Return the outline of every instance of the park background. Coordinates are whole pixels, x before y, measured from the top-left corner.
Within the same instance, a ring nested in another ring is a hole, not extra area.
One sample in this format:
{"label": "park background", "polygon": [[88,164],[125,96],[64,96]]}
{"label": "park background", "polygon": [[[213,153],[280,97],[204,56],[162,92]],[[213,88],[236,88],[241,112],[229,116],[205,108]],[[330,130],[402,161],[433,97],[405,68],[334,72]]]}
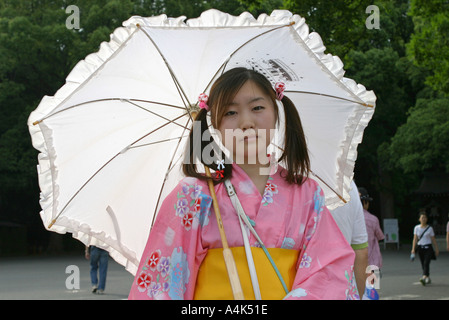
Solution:
{"label": "park background", "polygon": [[[98,49],[101,41],[109,41],[109,35],[132,15],[149,16],[157,15],[197,17],[205,10],[214,8],[237,16],[246,10],[256,17],[263,12],[269,14],[275,9],[286,9],[304,17],[311,31],[318,32],[327,48],[326,52],[340,57],[345,66],[346,76],[374,91],[377,96],[376,111],[365,132],[363,140],[359,146],[354,178],[358,185],[367,188],[373,200],[369,210],[381,220],[393,218],[399,221],[399,243],[411,243],[413,228],[418,222],[418,211],[425,209],[438,236],[444,236],[449,210],[449,2],[445,0],[337,0],[99,0],[0,0],[0,256],[50,254],[80,250],[81,243],[68,236],[46,231],[40,219],[39,190],[36,167],[38,153],[32,146],[27,124],[28,116],[37,106],[44,95],[52,96],[64,83],[66,77],[77,62]],[[65,9],[73,4],[80,9],[80,29],[68,28],[66,22],[70,15]],[[372,14],[367,8],[374,5],[379,9],[379,28],[368,27]]]}

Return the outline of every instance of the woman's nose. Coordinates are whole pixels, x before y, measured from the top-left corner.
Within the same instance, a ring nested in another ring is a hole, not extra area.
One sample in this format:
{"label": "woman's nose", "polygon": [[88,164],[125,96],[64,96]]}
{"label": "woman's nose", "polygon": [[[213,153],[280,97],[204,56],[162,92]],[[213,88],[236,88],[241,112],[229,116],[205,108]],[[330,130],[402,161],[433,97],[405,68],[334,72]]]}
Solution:
{"label": "woman's nose", "polygon": [[248,114],[243,113],[240,118],[240,122],[239,126],[242,131],[245,131],[249,129],[255,129],[255,123],[251,116]]}

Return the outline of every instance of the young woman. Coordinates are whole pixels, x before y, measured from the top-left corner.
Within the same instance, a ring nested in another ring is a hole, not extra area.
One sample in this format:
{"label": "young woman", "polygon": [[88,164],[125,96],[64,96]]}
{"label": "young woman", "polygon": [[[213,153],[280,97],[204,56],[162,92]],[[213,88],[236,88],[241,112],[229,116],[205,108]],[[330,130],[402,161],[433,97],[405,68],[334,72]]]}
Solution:
{"label": "young woman", "polygon": [[[298,113],[290,99],[283,95],[282,87],[275,89],[265,77],[255,71],[242,68],[235,68],[223,74],[212,86],[207,103],[202,102],[203,107],[196,117],[196,125],[200,126],[203,133],[208,130],[208,116],[213,127],[221,133],[222,143],[238,161],[219,162],[226,157],[219,150],[216,161],[205,161],[203,151],[200,165],[195,165],[196,161],[184,165],[183,170],[186,176],[164,201],[151,232],[129,295],[129,299],[233,299],[224,267],[223,256],[218,253],[222,245],[206,178],[201,167],[205,165],[214,170],[212,176],[228,244],[231,249],[243,248],[244,244],[240,222],[223,182],[229,180],[233,185],[244,210],[262,243],[270,252],[288,288],[283,290],[279,279],[267,280],[267,273],[273,274],[273,269],[263,253],[259,256],[257,250],[261,245],[251,232],[247,237],[254,255],[262,299],[357,299],[358,295],[353,276],[354,253],[337,226],[325,205],[323,192],[317,183],[308,177],[309,161],[305,139]],[[270,142],[281,112],[285,115],[285,143],[281,157],[286,165],[275,170],[262,171],[271,165],[259,157],[258,148],[265,152]],[[234,250],[245,299],[253,299],[255,295],[247,270],[239,265],[239,253]],[[187,157],[195,159],[193,136],[192,132]],[[213,143],[215,150],[220,148],[211,141],[201,141],[201,152]],[[229,135],[235,131],[242,134]],[[262,264],[269,265],[264,270]]]}
{"label": "young woman", "polygon": [[[428,220],[427,214],[425,212],[421,211],[419,219],[420,224],[414,227],[414,235],[412,249],[411,253],[414,255],[417,249],[419,256],[422,265],[423,275],[420,281],[423,285],[430,284],[430,277],[429,279],[430,272],[430,263],[433,257],[439,256],[439,250],[435,238],[435,234],[433,228],[427,224]],[[435,250],[433,249],[432,244],[435,246]]]}

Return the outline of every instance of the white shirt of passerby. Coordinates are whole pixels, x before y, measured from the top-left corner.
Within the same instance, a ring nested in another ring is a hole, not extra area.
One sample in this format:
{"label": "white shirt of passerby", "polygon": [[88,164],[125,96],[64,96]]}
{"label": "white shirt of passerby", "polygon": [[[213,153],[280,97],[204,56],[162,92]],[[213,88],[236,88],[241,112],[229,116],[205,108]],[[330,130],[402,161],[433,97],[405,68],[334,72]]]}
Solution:
{"label": "white shirt of passerby", "polygon": [[350,197],[350,201],[344,205],[331,211],[331,213],[344,236],[350,245],[355,249],[359,249],[367,247],[368,238],[363,209],[359,194],[358,189],[354,181],[351,182]]}
{"label": "white shirt of passerby", "polygon": [[[422,225],[416,225],[414,229],[414,234],[417,235],[418,239],[421,238],[418,242],[417,244],[423,246],[432,244],[432,242],[431,238],[435,236],[433,228],[430,226],[422,227],[420,226]],[[430,228],[425,232],[423,236],[422,235],[425,230],[428,227]]]}

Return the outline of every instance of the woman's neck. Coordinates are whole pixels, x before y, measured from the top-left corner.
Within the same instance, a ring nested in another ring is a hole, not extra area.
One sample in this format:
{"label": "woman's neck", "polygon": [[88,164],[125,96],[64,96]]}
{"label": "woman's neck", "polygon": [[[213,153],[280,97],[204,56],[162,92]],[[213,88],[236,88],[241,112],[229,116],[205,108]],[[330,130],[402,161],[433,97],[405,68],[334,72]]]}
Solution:
{"label": "woman's neck", "polygon": [[238,164],[238,165],[241,169],[245,171],[245,172],[251,179],[255,178],[256,179],[261,175],[260,173],[262,168],[266,168],[269,167],[269,164],[267,165],[253,164]]}
{"label": "woman's neck", "polygon": [[248,176],[252,181],[262,195],[264,191],[269,175],[265,174],[260,174],[263,169],[269,168],[270,164],[265,165],[255,164],[238,164],[238,165]]}

